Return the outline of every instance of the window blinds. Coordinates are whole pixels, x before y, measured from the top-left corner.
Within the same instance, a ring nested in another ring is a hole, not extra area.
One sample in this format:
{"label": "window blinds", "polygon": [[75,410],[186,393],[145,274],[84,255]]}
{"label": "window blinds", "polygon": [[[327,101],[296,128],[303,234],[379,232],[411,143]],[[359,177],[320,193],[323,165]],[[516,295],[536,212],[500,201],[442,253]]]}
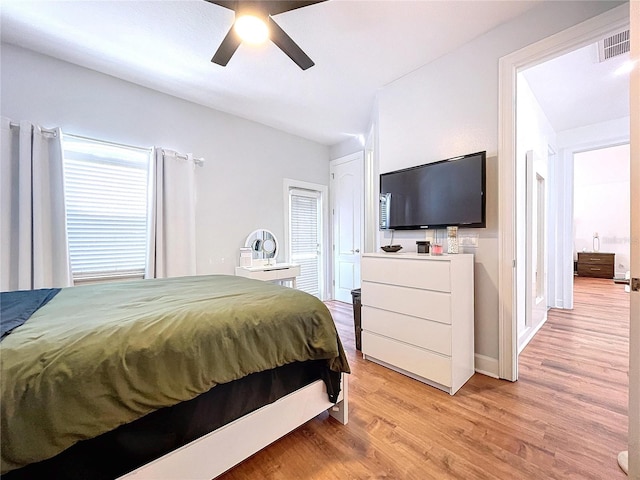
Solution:
{"label": "window blinds", "polygon": [[143,149],[118,145],[63,134],[64,175],[68,241],[73,280],[128,277],[144,277],[147,247],[147,227],[151,149]]}
{"label": "window blinds", "polygon": [[320,297],[320,241],[321,235],[320,208],[319,204],[320,196],[319,192],[297,189],[290,189],[290,241],[291,261],[301,266],[301,274],[296,280],[297,288],[313,295]]}

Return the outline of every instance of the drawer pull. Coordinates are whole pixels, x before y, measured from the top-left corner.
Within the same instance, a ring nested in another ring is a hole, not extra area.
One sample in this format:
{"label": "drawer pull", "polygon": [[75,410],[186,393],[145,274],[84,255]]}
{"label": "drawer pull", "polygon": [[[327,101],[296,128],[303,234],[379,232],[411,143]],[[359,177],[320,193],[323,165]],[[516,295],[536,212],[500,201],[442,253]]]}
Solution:
{"label": "drawer pull", "polygon": [[602,268],[591,267],[590,270],[593,271],[600,271],[601,269]]}
{"label": "drawer pull", "polygon": [[600,261],[603,259],[599,258],[590,258],[590,261]]}

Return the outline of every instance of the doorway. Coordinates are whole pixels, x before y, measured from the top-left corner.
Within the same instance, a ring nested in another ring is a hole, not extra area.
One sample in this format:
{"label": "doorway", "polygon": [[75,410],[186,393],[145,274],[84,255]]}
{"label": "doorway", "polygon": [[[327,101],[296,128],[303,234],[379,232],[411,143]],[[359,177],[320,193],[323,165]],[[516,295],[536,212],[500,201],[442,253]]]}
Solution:
{"label": "doorway", "polygon": [[[518,260],[517,250],[518,236],[518,223],[520,218],[516,204],[519,193],[516,181],[517,158],[523,158],[517,154],[516,126],[517,120],[517,111],[515,107],[516,81],[518,73],[564,54],[596,42],[613,32],[628,29],[629,17],[629,6],[621,6],[511,54],[500,59],[500,93],[499,160],[500,181],[499,190],[499,265],[500,302],[499,309],[499,377],[514,381],[518,378],[517,358],[518,354],[518,341],[517,320],[524,308],[523,298],[518,295],[523,290],[518,280],[522,274],[525,263]],[[571,228],[571,223],[561,222],[553,222],[558,227],[553,233],[561,233],[560,245],[557,250],[562,253],[564,263],[566,255],[573,258],[573,245],[564,229]],[[558,184],[565,180],[557,178]],[[568,261],[570,269],[573,262]],[[559,151],[559,156],[564,154]]]}
{"label": "doorway", "polygon": [[[591,142],[593,149],[628,135],[628,93],[628,77],[616,72],[629,61],[629,52],[621,48],[617,54],[598,61],[600,49],[612,39],[628,39],[628,30],[623,30],[534,66],[519,71],[517,77],[517,146],[518,158],[526,157],[526,162],[518,161],[516,167],[517,208],[516,216],[525,219],[518,221],[517,263],[526,267],[517,277],[519,302],[525,304],[518,309],[518,354],[524,348],[545,321],[547,308],[573,308],[573,264],[578,250],[591,251],[591,236],[600,234],[608,245],[628,241],[628,193],[611,196],[611,189],[620,189],[611,182],[615,172],[622,172],[612,158],[610,167],[606,160],[590,176],[591,180],[600,179],[596,189],[574,201],[573,192],[574,159],[584,154],[576,151],[585,148],[584,143]],[[600,217],[590,224],[589,247],[576,243],[583,232],[579,217],[574,220],[573,211],[589,203],[587,210]],[[614,228],[613,217],[618,218],[617,210],[627,211],[625,228]],[[627,207],[611,211],[612,202],[615,197],[625,197]],[[561,153],[575,151],[556,158],[555,151],[559,148]],[[533,149],[524,155],[522,150]],[[627,232],[623,237],[618,234],[623,231]],[[547,217],[553,221],[546,225]],[[545,224],[538,223],[544,218]]]}
{"label": "doorway", "polygon": [[300,274],[296,279],[296,288],[315,296],[322,300],[327,300],[327,273],[326,247],[328,235],[326,204],[327,192],[327,186],[293,180],[285,178],[284,183],[285,226],[286,256],[287,261],[301,266]]}
{"label": "doorway", "polygon": [[[624,279],[630,269],[630,144],[626,143],[621,145],[603,147],[574,154],[574,243],[576,252],[583,254],[584,259],[577,264],[578,274],[591,277]],[[596,253],[595,258],[591,258],[587,253]]]}

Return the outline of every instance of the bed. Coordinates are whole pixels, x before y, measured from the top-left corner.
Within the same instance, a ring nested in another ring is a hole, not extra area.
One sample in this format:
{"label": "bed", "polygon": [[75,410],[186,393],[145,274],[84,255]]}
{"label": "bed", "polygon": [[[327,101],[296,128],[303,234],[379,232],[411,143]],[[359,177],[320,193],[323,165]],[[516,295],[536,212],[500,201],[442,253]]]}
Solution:
{"label": "bed", "polygon": [[[55,474],[69,478],[213,478],[326,409],[343,424],[347,422],[347,384],[344,378],[350,369],[330,314],[322,302],[303,292],[247,278],[215,275],[82,286],[63,289],[1,341],[2,358],[0,411],[2,473],[7,479],[34,478],[57,467],[76,467],[77,472]],[[142,452],[128,460],[108,442],[109,436]],[[92,467],[92,454],[106,467],[90,473],[82,469]],[[263,389],[264,395],[248,394]]]}

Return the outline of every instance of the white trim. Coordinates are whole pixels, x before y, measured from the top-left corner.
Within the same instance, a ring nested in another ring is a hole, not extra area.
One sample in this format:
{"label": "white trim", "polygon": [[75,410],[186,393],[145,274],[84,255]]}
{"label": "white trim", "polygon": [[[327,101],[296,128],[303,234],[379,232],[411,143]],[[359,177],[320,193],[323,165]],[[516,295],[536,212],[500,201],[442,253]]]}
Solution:
{"label": "white trim", "polygon": [[289,222],[290,218],[289,205],[289,192],[291,188],[296,188],[319,192],[322,212],[322,250],[323,260],[322,270],[321,300],[326,301],[331,299],[332,291],[330,282],[331,278],[330,271],[330,263],[332,260],[329,232],[330,217],[329,215],[328,186],[286,178],[283,178],[283,185],[284,230],[284,239],[282,243],[285,254],[285,262],[290,262],[289,243]]}
{"label": "white trim", "polygon": [[563,308],[572,309],[573,305],[574,267],[574,191],[573,152],[570,159],[567,158],[567,154],[565,149],[561,149],[560,168],[562,172],[562,181],[563,185],[562,190],[564,197],[563,208],[560,214],[561,222],[557,232],[561,243],[560,248],[560,256],[559,261],[560,265],[556,264],[556,268],[560,268],[561,297],[561,301],[558,306]]}
{"label": "white trim", "polygon": [[498,274],[499,296],[499,377],[514,381],[517,379],[517,356],[514,349],[517,345],[516,324],[516,316],[515,281],[516,277],[515,212],[516,197],[515,192],[515,151],[516,147],[515,130],[515,103],[516,69],[514,65],[515,59],[511,61],[506,57],[499,59],[499,142],[498,146],[499,174],[499,216],[498,255],[499,269]]}
{"label": "white trim", "polygon": [[[631,277],[640,278],[640,2],[634,0],[630,2],[631,32],[631,56],[637,62],[630,78],[630,103],[631,185]],[[629,438],[627,459],[629,479],[640,480],[640,292],[630,291],[630,298],[629,385],[628,419],[629,423]]]}
{"label": "white trim", "polygon": [[522,336],[523,340],[519,342],[520,344],[518,348],[518,356],[522,352],[540,329],[548,320],[548,314],[544,319],[544,320],[533,326],[533,327],[529,326]]}
{"label": "white trim", "polygon": [[364,151],[360,150],[358,151],[330,161],[330,165],[333,166],[351,162],[351,161],[356,160],[362,160],[363,156],[363,152]]}
{"label": "white trim", "polygon": [[121,477],[120,480],[180,480],[188,478],[194,480],[209,480],[218,476],[288,433],[325,411],[345,425],[348,420],[348,385],[347,376],[342,374],[342,389],[338,403],[334,405],[328,399],[326,388],[323,381],[319,380],[236,420]]}
{"label": "white trim", "polygon": [[602,14],[503,57],[499,61],[499,133],[498,151],[499,167],[499,271],[499,377],[513,381],[518,379],[517,362],[517,329],[515,284],[516,268],[525,268],[515,264],[515,243],[516,239],[515,222],[515,200],[516,102],[516,75],[518,70],[538,64],[565,53],[587,45],[612,31],[626,27],[629,22],[629,6],[625,4],[612,9]]}
{"label": "white trim", "polygon": [[364,246],[363,253],[371,253],[377,250],[378,227],[379,223],[378,194],[379,190],[378,183],[378,170],[375,165],[375,157],[376,153],[375,142],[376,139],[374,126],[372,124],[365,143],[364,160],[364,229],[363,233],[364,237],[363,242]]}
{"label": "white trim", "polygon": [[501,377],[499,377],[499,364],[498,359],[493,358],[483,355],[476,353],[475,356],[475,372],[497,379]]}

